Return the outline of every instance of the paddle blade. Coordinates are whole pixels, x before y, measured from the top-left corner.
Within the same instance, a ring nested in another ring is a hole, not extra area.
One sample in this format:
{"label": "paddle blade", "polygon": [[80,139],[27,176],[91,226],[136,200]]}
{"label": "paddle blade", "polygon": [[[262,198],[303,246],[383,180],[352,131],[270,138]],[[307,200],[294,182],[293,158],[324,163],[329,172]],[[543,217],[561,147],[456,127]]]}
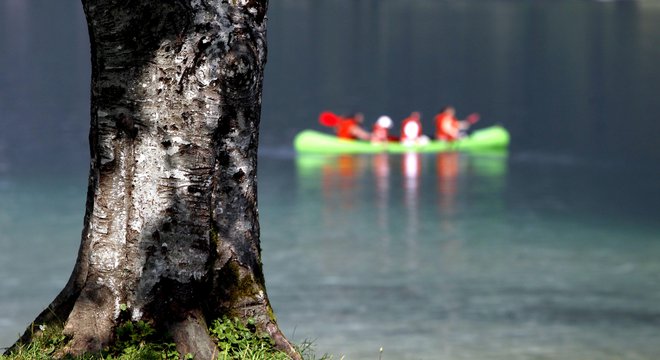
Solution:
{"label": "paddle blade", "polygon": [[337,115],[331,112],[325,111],[327,112],[322,112],[319,117],[319,123],[324,126],[333,127],[339,124],[341,118]]}
{"label": "paddle blade", "polygon": [[466,119],[466,121],[470,124],[474,124],[480,120],[480,115],[477,113],[473,113],[469,115],[468,115]]}

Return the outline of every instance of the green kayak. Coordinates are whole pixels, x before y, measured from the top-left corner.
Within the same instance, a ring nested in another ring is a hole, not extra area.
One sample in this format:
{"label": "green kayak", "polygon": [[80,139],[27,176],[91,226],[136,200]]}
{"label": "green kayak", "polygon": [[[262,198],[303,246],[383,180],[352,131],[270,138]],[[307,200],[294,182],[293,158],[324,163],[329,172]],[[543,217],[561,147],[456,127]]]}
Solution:
{"label": "green kayak", "polygon": [[302,153],[333,154],[342,154],[379,153],[384,152],[395,153],[418,152],[471,151],[494,150],[502,150],[507,148],[509,141],[509,135],[506,129],[500,126],[493,126],[476,130],[466,137],[453,142],[439,141],[430,141],[425,144],[405,145],[398,142],[392,142],[381,144],[375,144],[367,141],[340,139],[332,135],[313,130],[305,130],[296,135],[294,142],[294,147],[297,152]]}

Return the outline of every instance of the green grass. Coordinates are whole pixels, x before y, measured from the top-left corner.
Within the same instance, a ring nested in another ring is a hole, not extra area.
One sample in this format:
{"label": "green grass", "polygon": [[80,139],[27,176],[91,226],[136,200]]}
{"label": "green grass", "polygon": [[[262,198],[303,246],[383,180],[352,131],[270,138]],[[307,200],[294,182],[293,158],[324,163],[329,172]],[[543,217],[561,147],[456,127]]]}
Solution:
{"label": "green grass", "polygon": [[[112,346],[99,354],[64,358],[71,360],[165,360],[194,359],[189,353],[182,357],[176,349],[176,345],[166,337],[159,336],[149,323],[142,321],[128,321],[123,323],[115,329],[116,341]],[[236,359],[247,360],[289,360],[288,356],[274,348],[274,343],[268,336],[257,332],[253,321],[249,320],[246,324],[237,319],[222,318],[213,322],[208,330],[218,347],[219,359],[224,360]],[[60,327],[45,328],[42,335],[35,337],[31,343],[19,346],[10,356],[0,355],[0,360],[51,360],[59,349],[63,348],[67,340]],[[317,358],[309,342],[305,342],[298,347],[305,360],[330,360],[333,358],[327,355]]]}

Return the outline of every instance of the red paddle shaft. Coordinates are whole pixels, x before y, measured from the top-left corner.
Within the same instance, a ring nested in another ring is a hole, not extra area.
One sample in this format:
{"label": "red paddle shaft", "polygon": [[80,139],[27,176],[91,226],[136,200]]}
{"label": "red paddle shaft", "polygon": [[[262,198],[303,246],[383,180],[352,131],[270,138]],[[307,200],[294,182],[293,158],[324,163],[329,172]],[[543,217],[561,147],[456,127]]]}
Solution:
{"label": "red paddle shaft", "polygon": [[470,124],[474,124],[480,120],[480,115],[477,113],[472,113],[466,117],[466,121]]}

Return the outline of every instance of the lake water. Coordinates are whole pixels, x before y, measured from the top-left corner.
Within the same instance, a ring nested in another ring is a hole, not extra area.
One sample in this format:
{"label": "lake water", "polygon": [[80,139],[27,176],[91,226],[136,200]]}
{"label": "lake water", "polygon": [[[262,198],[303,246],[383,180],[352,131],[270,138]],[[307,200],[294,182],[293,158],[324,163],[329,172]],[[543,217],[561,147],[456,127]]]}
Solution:
{"label": "lake water", "polygon": [[[356,359],[382,359],[655,359],[660,357],[660,151],[656,139],[660,129],[660,2],[650,1],[605,1],[278,0],[270,1],[269,56],[263,102],[259,180],[263,257],[269,294],[283,330],[295,341],[314,340],[316,351]],[[8,346],[64,285],[73,266],[81,232],[86,188],[89,54],[85,23],[78,1],[6,0],[0,3],[0,131],[0,347]],[[431,116],[444,104],[455,104],[460,116],[476,110],[483,116],[479,126],[501,123],[512,132],[511,149],[505,153],[349,156],[296,156],[290,144],[297,130],[317,127],[316,116],[325,109],[343,113],[363,111],[369,123],[383,113],[398,120],[415,110],[421,111],[429,133]]]}

